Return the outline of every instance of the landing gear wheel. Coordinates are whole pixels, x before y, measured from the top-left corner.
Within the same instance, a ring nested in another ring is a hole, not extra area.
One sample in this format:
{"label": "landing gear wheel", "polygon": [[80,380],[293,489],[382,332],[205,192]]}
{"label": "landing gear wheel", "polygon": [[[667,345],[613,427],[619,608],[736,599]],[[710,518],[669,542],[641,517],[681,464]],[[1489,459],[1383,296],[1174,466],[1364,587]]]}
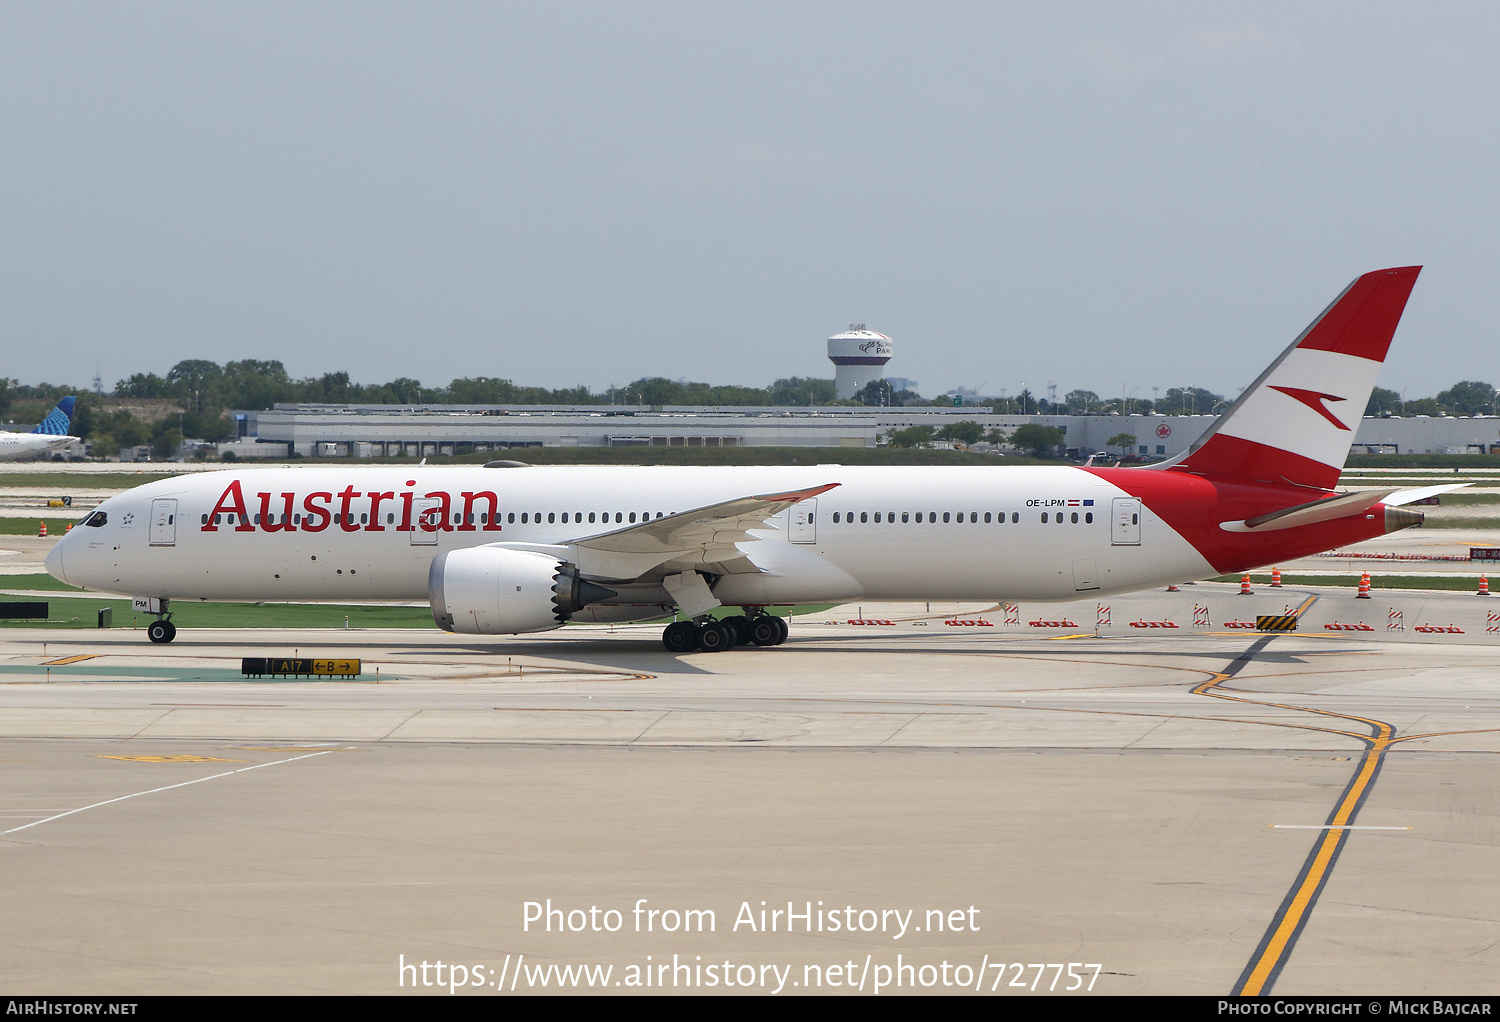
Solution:
{"label": "landing gear wheel", "polygon": [[789,624],[785,618],[777,617],[773,617],[779,632],[779,637],[774,644],[779,645],[785,642],[789,635]]}
{"label": "landing gear wheel", "polygon": [[769,615],[754,618],[750,623],[750,641],[757,646],[765,647],[779,644],[783,638],[781,630],[777,623],[779,619]]}
{"label": "landing gear wheel", "polygon": [[702,625],[698,633],[698,648],[704,652],[719,652],[730,648],[733,644],[733,637],[729,628],[720,622],[710,621]]}
{"label": "landing gear wheel", "polygon": [[720,623],[730,628],[734,645],[743,645],[751,641],[749,619],[743,615],[722,618]]}
{"label": "landing gear wheel", "polygon": [[169,643],[175,638],[176,630],[174,625],[168,620],[158,619],[148,626],[148,638],[154,643]]}
{"label": "landing gear wheel", "polygon": [[663,644],[667,651],[674,654],[691,652],[698,646],[698,630],[692,622],[681,621],[672,623],[665,628],[662,638]]}

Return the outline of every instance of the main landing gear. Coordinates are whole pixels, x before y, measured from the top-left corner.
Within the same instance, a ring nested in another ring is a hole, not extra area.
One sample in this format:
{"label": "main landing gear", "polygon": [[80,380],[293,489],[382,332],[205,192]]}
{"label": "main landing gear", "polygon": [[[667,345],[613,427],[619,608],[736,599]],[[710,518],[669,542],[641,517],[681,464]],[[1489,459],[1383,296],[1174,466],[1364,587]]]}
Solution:
{"label": "main landing gear", "polygon": [[772,646],[782,644],[790,634],[786,619],[763,613],[752,616],[739,615],[715,621],[706,617],[691,621],[678,621],[666,626],[661,640],[669,653],[680,654],[694,651],[717,652],[748,643],[760,646]]}

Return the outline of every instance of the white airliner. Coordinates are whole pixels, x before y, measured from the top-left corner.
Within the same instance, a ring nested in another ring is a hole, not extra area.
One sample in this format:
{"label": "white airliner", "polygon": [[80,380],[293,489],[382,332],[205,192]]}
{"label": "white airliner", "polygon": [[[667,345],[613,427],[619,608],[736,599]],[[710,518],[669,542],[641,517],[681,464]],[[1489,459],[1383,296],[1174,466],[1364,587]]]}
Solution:
{"label": "white airliner", "polygon": [[0,431],[0,460],[14,460],[40,454],[78,442],[80,438],[68,435],[72,413],[76,400],[75,396],[68,396],[61,399],[38,426],[31,432],[16,432]]}
{"label": "white airliner", "polygon": [[[148,632],[154,642],[171,642],[170,600],[270,601],[429,600],[436,623],[453,632],[490,635],[542,631],[573,621],[645,621],[679,610],[686,619],[667,626],[662,641],[670,651],[719,650],[741,642],[775,646],[788,636],[784,621],[766,608],[802,603],[895,600],[1070,600],[1237,572],[1379,536],[1423,521],[1403,504],[1455,486],[1339,494],[1332,489],[1420,267],[1374,271],[1355,280],[1185,454],[1149,468],[1051,467],[358,467],[351,465],[206,473],[151,483],[107,500],[52,548],[48,572],[68,584],[132,596],[157,617]],[[722,605],[741,612],[716,623],[709,613]]]}

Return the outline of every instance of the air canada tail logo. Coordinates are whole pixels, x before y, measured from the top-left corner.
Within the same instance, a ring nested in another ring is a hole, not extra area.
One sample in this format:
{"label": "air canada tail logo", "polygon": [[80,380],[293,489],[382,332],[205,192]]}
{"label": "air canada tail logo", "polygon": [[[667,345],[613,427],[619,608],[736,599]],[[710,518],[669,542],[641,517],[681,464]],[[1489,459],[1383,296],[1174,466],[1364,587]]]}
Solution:
{"label": "air canada tail logo", "polygon": [[1299,388],[1270,385],[1270,389],[1281,392],[1304,404],[1321,415],[1340,430],[1349,431],[1350,427],[1343,423],[1333,415],[1323,402],[1328,401],[1340,402],[1347,399],[1335,395]]}

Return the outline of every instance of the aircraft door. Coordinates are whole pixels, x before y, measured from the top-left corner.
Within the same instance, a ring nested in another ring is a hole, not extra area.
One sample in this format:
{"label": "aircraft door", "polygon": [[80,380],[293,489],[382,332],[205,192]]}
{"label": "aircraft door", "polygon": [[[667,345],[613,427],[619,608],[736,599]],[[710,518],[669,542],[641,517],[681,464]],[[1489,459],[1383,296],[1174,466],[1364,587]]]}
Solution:
{"label": "aircraft door", "polygon": [[413,525],[409,536],[411,545],[438,545],[438,515],[442,502],[440,498],[426,497],[416,497],[413,503]]}
{"label": "aircraft door", "polygon": [[1113,545],[1141,545],[1141,501],[1137,498],[1114,498],[1112,510],[1111,539]]}
{"label": "aircraft door", "polygon": [[1075,584],[1075,591],[1081,592],[1085,591],[1096,590],[1100,588],[1096,563],[1093,559],[1079,559],[1072,562],[1073,573]]}
{"label": "aircraft door", "polygon": [[152,501],[150,523],[149,546],[175,546],[175,519],[178,503],[177,499],[156,499]]}
{"label": "aircraft door", "polygon": [[811,544],[816,542],[816,524],[817,498],[811,498],[791,506],[789,514],[789,538],[792,543]]}

